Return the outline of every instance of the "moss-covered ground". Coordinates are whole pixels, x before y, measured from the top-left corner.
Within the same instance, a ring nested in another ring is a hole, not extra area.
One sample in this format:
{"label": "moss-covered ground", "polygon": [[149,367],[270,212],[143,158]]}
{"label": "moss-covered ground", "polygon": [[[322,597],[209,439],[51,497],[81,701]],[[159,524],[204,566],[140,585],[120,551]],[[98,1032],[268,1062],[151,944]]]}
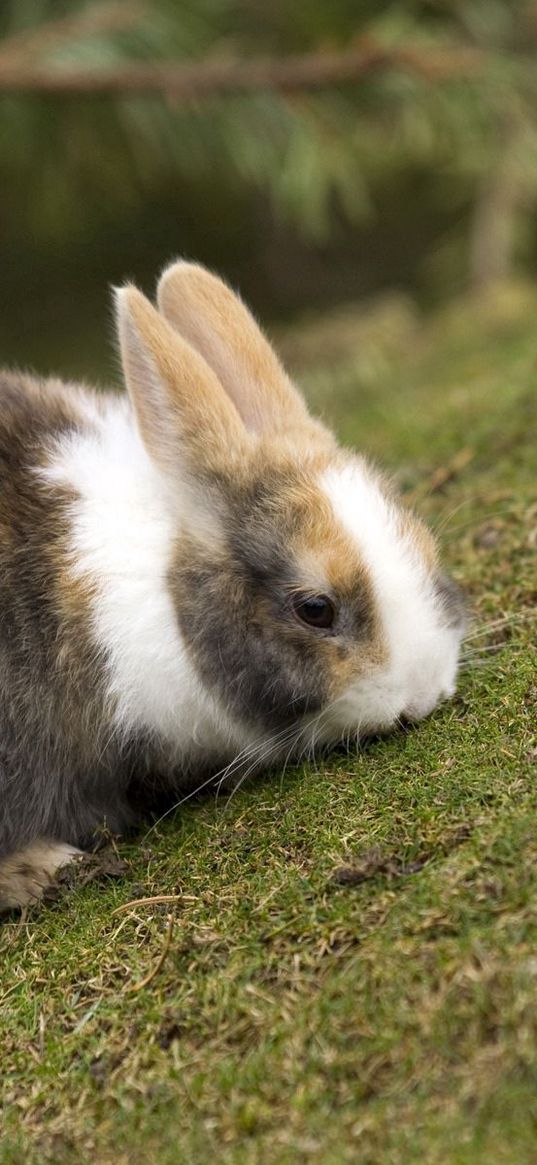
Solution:
{"label": "moss-covered ground", "polygon": [[[381,1165],[525,1165],[537,1155],[537,290],[511,286],[478,301],[468,299],[423,323],[404,301],[392,300],[366,313],[349,312],[300,328],[285,344],[313,400],[336,425],[343,439],[372,454],[397,473],[420,510],[439,531],[447,566],[469,592],[475,615],[457,697],[415,730],[372,742],[357,755],[343,754],[258,779],[229,800],[209,794],[117,851],[127,867],[120,878],[81,879],[67,894],[1,926],[0,1061],[2,1104],[1,1165],[52,1163],[295,1165],[302,1163]],[[173,894],[174,901],[115,909],[138,897]]]}

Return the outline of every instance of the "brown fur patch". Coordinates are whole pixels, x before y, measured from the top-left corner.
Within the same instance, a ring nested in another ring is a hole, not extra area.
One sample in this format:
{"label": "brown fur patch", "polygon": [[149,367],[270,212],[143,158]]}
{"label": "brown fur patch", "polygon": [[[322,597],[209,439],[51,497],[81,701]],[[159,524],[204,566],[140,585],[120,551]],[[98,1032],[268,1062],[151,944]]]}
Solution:
{"label": "brown fur patch", "polygon": [[434,537],[423,522],[409,509],[405,505],[404,500],[399,502],[400,512],[400,528],[403,537],[409,540],[416,548],[418,553],[433,574],[438,568],[438,550]]}

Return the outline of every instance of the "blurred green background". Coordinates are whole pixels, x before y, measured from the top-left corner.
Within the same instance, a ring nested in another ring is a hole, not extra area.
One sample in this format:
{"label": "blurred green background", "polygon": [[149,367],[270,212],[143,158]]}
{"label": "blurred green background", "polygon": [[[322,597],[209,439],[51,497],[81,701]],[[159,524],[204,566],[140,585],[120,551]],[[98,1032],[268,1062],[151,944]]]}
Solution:
{"label": "blurred green background", "polygon": [[[110,0],[81,4],[64,0],[4,0],[0,8],[0,242],[2,281],[0,359],[66,375],[115,376],[108,285],[131,277],[151,293],[158,270],[174,255],[192,256],[218,269],[237,285],[264,320],[277,325],[349,303],[359,306],[402,291],[423,315],[452,298],[521,275],[532,278],[536,270],[537,168],[537,4],[521,0],[312,0],[293,5],[281,0]],[[227,88],[211,83],[211,68],[228,68]],[[190,70],[180,87],[162,69]],[[259,61],[266,63],[264,79],[254,75]]]}

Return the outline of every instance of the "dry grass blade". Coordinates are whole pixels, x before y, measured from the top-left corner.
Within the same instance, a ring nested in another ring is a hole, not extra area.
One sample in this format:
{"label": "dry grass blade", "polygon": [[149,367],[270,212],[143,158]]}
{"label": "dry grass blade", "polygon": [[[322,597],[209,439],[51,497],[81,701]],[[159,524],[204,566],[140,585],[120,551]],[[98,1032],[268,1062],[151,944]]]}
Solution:
{"label": "dry grass blade", "polygon": [[140,981],[126,986],[125,991],[130,992],[136,992],[140,991],[149,985],[155,978],[163,966],[169,952],[173,935],[174,923],[174,918],[173,914],[168,914],[168,925],[165,943],[163,949],[159,958],[149,973]]}
{"label": "dry grass blade", "polygon": [[146,905],[150,905],[174,902],[179,902],[183,898],[183,894],[173,894],[171,895],[159,895],[131,900],[119,906],[112,911],[112,917],[130,908]]}

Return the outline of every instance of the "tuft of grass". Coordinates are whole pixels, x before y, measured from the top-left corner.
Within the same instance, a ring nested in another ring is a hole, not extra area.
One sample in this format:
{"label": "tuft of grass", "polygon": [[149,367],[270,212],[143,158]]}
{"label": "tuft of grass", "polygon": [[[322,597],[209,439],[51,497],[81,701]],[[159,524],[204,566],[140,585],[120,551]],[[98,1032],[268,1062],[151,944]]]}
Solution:
{"label": "tuft of grass", "polygon": [[[537,1127],[537,876],[536,460],[537,426],[535,289],[506,288],[487,300],[460,302],[425,325],[398,309],[396,339],[383,314],[376,361],[374,333],[365,365],[351,341],[343,351],[328,370],[320,352],[303,364],[306,387],[346,439],[393,468],[441,536],[446,564],[472,597],[474,620],[457,697],[413,731],[371,742],[363,751],[268,774],[226,801],[203,798],[119,849],[121,863],[79,878],[67,894],[3,925],[0,1000],[2,1127],[0,1165],[64,1165],[90,1159],[122,1165],[223,1162],[235,1165],[294,1165],[298,1162],[469,1165],[534,1162]],[[170,894],[175,900],[134,905],[114,914],[130,900]]]}

